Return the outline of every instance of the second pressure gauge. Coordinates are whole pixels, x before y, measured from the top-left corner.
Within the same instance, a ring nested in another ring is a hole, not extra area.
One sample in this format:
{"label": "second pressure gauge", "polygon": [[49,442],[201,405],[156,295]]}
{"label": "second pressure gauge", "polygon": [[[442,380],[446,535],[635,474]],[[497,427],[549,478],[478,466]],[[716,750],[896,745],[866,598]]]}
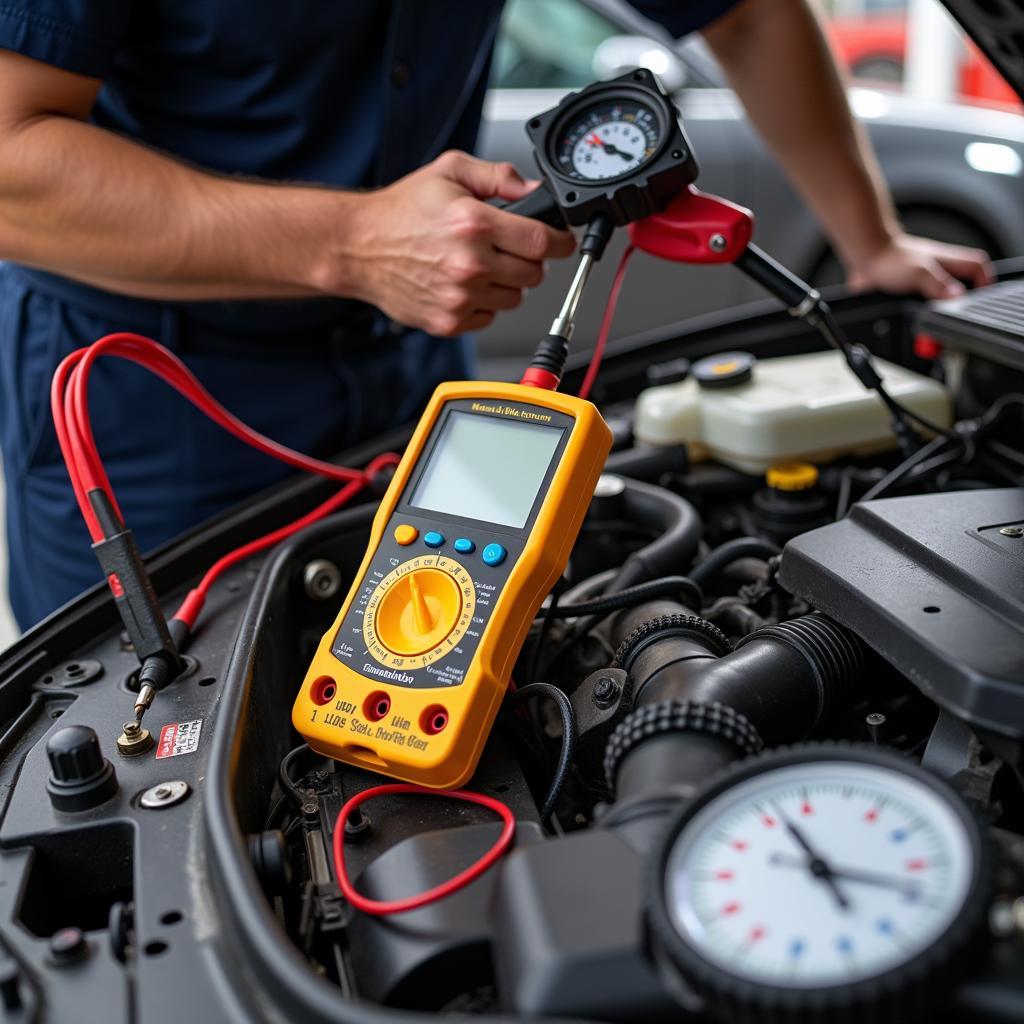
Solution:
{"label": "second pressure gauge", "polygon": [[773,753],[745,762],[694,800],[673,828],[661,854],[650,913],[663,958],[722,1015],[738,1019],[842,1020],[845,1013],[869,1011],[871,1019],[910,1020],[944,985],[952,965],[981,933],[987,905],[987,856],[982,834],[968,808],[952,790],[928,772],[892,754],[844,745],[821,745]]}

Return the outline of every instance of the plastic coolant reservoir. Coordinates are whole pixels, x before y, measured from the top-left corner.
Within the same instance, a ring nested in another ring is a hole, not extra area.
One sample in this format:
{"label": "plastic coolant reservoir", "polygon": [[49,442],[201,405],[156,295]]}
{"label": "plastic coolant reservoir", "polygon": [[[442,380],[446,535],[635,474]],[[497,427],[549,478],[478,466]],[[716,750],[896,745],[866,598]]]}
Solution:
{"label": "plastic coolant reservoir", "polygon": [[[757,360],[746,353],[727,353],[698,361],[684,382],[647,389],[637,399],[634,432],[637,441],[652,445],[686,444],[694,461],[711,458],[748,473],[761,473],[777,462],[795,460],[823,463],[846,454],[864,454],[896,446],[887,411],[876,394],[865,389],[848,369],[840,352],[825,352]],[[874,362],[890,394],[913,411],[944,427],[951,423],[951,401],[947,389],[939,382],[878,358]]]}

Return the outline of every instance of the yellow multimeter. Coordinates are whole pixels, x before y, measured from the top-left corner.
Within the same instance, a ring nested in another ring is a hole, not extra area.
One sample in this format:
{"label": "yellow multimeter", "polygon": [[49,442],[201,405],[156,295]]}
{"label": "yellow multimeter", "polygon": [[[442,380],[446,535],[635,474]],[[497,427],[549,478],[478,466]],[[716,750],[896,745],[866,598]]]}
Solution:
{"label": "yellow multimeter", "polygon": [[509,682],[511,670],[539,606],[564,569],[611,446],[611,433],[593,404],[572,396],[516,384],[464,382],[442,384],[434,393],[375,516],[366,555],[339,615],[320,643],[294,705],[292,723],[315,751],[353,765],[433,788],[459,787],[472,775]]}

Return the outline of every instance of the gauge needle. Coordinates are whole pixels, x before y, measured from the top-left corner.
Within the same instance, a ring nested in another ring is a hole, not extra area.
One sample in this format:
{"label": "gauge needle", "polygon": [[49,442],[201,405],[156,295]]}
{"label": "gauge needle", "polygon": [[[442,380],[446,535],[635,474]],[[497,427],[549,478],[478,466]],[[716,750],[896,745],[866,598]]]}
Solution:
{"label": "gauge needle", "polygon": [[613,144],[602,140],[595,132],[591,132],[587,137],[587,141],[592,145],[601,146],[608,155],[618,155],[628,162],[635,159],[634,155],[620,149]]}
{"label": "gauge needle", "polygon": [[[853,868],[830,866],[829,871],[833,877],[875,886],[899,889],[908,892],[920,893],[920,888],[914,881],[883,873]],[[769,857],[769,862],[776,866],[793,867],[807,867],[807,862],[802,858],[774,851]]]}
{"label": "gauge needle", "polygon": [[777,804],[773,805],[777,815],[790,835],[807,854],[807,859],[802,862],[804,867],[810,870],[811,874],[825,883],[833,893],[837,903],[842,910],[850,910],[850,905],[849,901],[835,881],[834,872],[818,851],[813,848],[802,831],[783,812]]}

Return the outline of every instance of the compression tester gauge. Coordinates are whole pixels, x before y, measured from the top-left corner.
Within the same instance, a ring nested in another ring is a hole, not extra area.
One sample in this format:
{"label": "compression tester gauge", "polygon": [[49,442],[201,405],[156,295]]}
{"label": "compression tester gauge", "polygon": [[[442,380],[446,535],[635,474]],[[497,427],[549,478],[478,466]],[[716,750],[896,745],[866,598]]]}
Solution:
{"label": "compression tester gauge", "polygon": [[375,517],[368,550],[337,619],[322,640],[293,707],[293,723],[314,750],[347,763],[434,788],[456,788],[471,776],[507,687],[513,665],[539,605],[563,571],[611,445],[611,434],[593,404],[574,397],[525,385],[469,382],[441,384],[431,399]]}
{"label": "compression tester gauge", "polygon": [[584,226],[600,215],[619,227],[659,211],[699,175],[691,146],[679,122],[678,112],[656,77],[648,71],[640,69],[608,81],[595,83],[565,97],[557,106],[533,118],[526,124],[544,185],[507,209],[558,224]]}
{"label": "compression tester gauge", "polygon": [[660,961],[706,998],[710,1010],[729,1019],[790,1021],[909,1020],[925,1010],[956,976],[956,964],[978,948],[988,905],[989,854],[976,820],[958,795],[934,775],[896,755],[870,748],[830,744],[771,753],[744,762],[697,796],[671,828],[660,856],[649,907]]}

